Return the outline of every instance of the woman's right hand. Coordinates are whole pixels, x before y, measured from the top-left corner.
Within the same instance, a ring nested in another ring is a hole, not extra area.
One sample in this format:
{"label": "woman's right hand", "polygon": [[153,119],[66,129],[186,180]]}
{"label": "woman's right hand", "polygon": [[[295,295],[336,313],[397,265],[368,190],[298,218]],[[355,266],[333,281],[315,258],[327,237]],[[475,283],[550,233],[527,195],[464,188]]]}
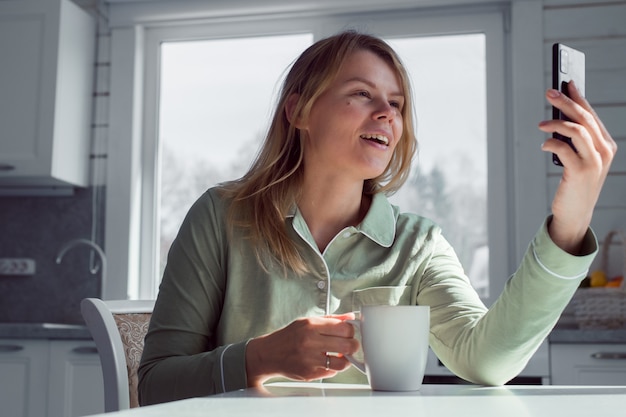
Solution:
{"label": "woman's right hand", "polygon": [[[335,315],[324,317],[313,317],[297,319],[285,327],[269,334],[252,339],[247,345],[246,352],[246,369],[248,381],[248,386],[259,386],[272,377],[283,377],[299,381],[308,381],[331,377],[350,366],[344,355],[354,354],[359,349],[359,343],[354,337],[354,326],[344,321],[356,318],[353,313],[342,315]],[[340,355],[330,355],[327,369],[327,352],[333,352]]]}

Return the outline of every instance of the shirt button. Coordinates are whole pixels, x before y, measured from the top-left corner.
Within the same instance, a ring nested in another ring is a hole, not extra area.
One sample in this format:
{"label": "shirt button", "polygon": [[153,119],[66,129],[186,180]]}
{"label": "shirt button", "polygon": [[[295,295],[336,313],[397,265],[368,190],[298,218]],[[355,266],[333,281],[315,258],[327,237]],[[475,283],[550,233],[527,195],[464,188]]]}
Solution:
{"label": "shirt button", "polygon": [[351,232],[347,231],[345,231],[342,236],[344,237],[342,238],[349,238],[351,236]]}
{"label": "shirt button", "polygon": [[318,289],[322,290],[326,288],[326,282],[324,281],[318,281],[317,284]]}

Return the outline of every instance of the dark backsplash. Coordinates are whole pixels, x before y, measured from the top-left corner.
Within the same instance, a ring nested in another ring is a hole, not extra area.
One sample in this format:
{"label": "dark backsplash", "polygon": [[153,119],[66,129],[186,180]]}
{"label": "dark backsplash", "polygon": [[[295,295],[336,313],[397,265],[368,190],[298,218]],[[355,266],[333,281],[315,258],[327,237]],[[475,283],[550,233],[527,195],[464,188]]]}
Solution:
{"label": "dark backsplash", "polygon": [[[92,231],[93,192],[104,195],[103,187],[92,187],[84,189],[76,189],[73,196],[63,197],[0,197],[0,258],[30,258],[36,261],[36,273],[31,276],[0,276],[0,322],[47,322],[83,324],[79,304],[84,297],[99,297],[99,273],[92,275],[89,270],[91,249],[85,245],[75,246],[66,253],[60,265],[56,264],[55,260],[60,249],[68,241],[79,238],[90,239]],[[97,244],[103,247],[102,236],[103,214],[97,216]],[[104,201],[99,198],[97,213],[103,213]],[[93,262],[99,262],[96,256]]]}

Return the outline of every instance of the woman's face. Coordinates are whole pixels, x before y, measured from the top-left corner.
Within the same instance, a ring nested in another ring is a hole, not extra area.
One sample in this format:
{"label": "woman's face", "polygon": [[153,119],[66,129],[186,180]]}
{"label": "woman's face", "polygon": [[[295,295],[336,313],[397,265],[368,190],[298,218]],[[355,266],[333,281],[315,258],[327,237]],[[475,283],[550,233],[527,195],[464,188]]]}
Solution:
{"label": "woman's face", "polygon": [[314,175],[331,180],[361,181],[377,177],[384,172],[403,133],[402,108],[404,104],[404,94],[401,82],[393,67],[375,54],[366,50],[360,50],[353,53],[347,58],[329,87],[313,104],[309,117],[298,125],[304,138],[305,175]]}

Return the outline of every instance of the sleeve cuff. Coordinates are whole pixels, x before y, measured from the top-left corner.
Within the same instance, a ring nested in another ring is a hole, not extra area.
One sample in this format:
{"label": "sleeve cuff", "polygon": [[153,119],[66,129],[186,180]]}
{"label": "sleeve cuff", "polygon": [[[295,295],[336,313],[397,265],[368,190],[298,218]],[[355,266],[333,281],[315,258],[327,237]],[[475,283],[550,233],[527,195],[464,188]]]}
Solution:
{"label": "sleeve cuff", "polygon": [[568,253],[557,246],[552,240],[548,232],[548,225],[552,217],[548,216],[532,242],[532,247],[533,255],[540,266],[552,276],[562,279],[569,279],[576,280],[583,279],[587,274],[590,266],[598,251],[598,246],[597,239],[593,231],[589,228],[583,239],[581,255],[573,255]]}
{"label": "sleeve cuff", "polygon": [[219,364],[221,368],[222,382],[222,390],[225,392],[247,388],[247,379],[245,361],[245,354],[247,341],[227,345],[221,353]]}

